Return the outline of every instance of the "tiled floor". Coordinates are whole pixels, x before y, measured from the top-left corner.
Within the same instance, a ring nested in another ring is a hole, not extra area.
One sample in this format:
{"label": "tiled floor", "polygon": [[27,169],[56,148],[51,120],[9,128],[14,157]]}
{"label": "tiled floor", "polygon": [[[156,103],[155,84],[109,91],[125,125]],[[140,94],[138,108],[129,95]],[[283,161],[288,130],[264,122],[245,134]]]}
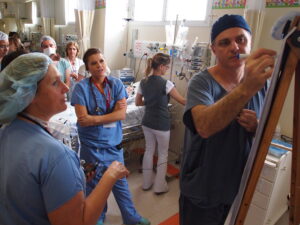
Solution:
{"label": "tiled floor", "polygon": [[[138,172],[140,167],[137,159],[133,162],[128,162],[127,165],[131,172],[130,176],[128,178],[129,185],[133,198],[134,203],[137,210],[142,216],[147,218],[151,221],[151,225],[160,225],[164,221],[178,213],[178,209],[179,187],[178,179],[175,178],[168,182],[170,191],[165,194],[157,196],[151,190],[147,191],[142,191],[142,174]],[[105,221],[105,225],[119,225],[123,224],[119,209],[113,196],[114,195],[110,195],[108,202],[108,209],[107,216]],[[287,213],[274,225],[288,225],[288,213]],[[178,225],[177,223],[171,222],[166,222],[162,225]]]}
{"label": "tiled floor", "polygon": [[[154,194],[152,190],[146,191],[142,191],[142,175],[139,171],[140,165],[136,162],[129,162],[127,166],[131,172],[130,176],[128,178],[129,185],[133,198],[134,203],[136,208],[140,215],[150,220],[152,225],[157,225],[164,221],[178,212],[179,185],[177,177],[168,182],[169,188],[169,192],[159,195]],[[111,194],[108,200],[108,209],[107,216],[105,221],[105,225],[122,225],[122,220],[119,209],[114,198],[112,194]]]}
{"label": "tiled floor", "polygon": [[[133,200],[136,208],[140,215],[149,219],[152,225],[156,225],[172,216],[178,212],[178,181],[174,180],[169,183],[170,190],[167,194],[157,196],[150,190],[146,192],[141,189],[141,184],[142,180],[141,178],[141,174],[135,173],[128,178],[131,192],[133,196]],[[123,223],[121,218],[119,209],[117,205],[113,196],[112,195],[109,197],[108,204],[109,208],[108,209],[107,218],[104,224],[115,225],[119,225]]]}

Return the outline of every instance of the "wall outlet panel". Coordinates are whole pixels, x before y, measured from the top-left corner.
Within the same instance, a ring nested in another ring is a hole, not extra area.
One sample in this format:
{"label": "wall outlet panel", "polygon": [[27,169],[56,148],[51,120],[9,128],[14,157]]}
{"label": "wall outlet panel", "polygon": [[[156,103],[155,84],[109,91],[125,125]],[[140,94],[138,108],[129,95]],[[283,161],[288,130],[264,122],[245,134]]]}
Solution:
{"label": "wall outlet panel", "polygon": [[168,49],[166,47],[166,43],[164,42],[153,41],[135,40],[134,45],[133,51],[134,55],[135,58],[139,58],[144,57],[142,56],[146,54],[149,57],[151,57],[157,53],[161,52],[162,53],[168,53]]}

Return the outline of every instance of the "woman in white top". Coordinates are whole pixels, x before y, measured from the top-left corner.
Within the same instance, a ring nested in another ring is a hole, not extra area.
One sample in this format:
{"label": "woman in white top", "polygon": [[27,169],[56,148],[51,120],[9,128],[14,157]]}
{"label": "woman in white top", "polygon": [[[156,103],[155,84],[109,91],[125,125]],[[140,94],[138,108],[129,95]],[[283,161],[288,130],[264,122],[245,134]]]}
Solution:
{"label": "woman in white top", "polygon": [[84,65],[83,60],[77,57],[79,53],[79,47],[77,43],[72,41],[71,41],[67,43],[65,50],[66,56],[66,60],[68,60],[71,66],[71,75],[70,73],[71,79],[71,84],[69,93],[71,94],[73,90],[76,83],[77,82],[84,78],[83,77],[79,75],[78,71],[79,71],[80,66]]}

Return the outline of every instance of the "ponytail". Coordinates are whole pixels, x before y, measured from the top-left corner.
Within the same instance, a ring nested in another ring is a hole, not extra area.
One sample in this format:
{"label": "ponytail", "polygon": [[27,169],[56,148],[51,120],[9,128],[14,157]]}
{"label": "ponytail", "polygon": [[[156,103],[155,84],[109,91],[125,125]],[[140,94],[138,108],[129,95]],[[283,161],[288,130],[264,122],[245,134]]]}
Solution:
{"label": "ponytail", "polygon": [[148,77],[152,70],[152,63],[153,59],[151,58],[150,57],[147,61],[147,66],[145,72],[146,77]]}
{"label": "ponytail", "polygon": [[147,79],[150,73],[151,73],[152,69],[154,70],[158,69],[160,65],[168,65],[170,62],[170,56],[166,54],[162,53],[157,53],[157,54],[152,57],[154,58],[149,58],[147,61],[147,66],[145,72],[146,77]]}

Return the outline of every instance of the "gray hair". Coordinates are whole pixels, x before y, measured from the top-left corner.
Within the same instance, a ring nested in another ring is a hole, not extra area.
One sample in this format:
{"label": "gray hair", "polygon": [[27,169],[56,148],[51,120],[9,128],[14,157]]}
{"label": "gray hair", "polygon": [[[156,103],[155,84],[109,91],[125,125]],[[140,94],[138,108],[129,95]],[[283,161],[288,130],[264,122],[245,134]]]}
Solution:
{"label": "gray hair", "polygon": [[55,45],[56,46],[57,46],[55,41],[51,36],[45,35],[41,37],[40,42],[41,48],[43,43],[43,42],[48,40],[52,41]]}

